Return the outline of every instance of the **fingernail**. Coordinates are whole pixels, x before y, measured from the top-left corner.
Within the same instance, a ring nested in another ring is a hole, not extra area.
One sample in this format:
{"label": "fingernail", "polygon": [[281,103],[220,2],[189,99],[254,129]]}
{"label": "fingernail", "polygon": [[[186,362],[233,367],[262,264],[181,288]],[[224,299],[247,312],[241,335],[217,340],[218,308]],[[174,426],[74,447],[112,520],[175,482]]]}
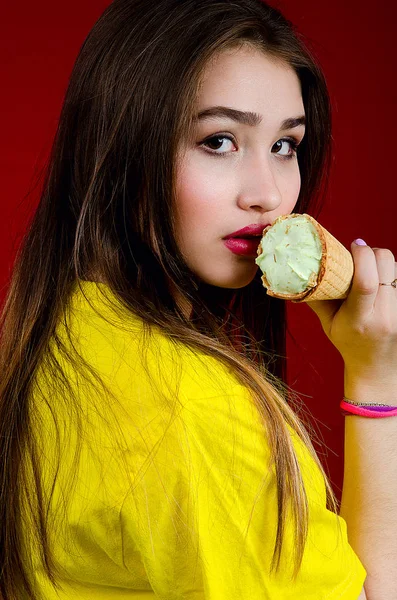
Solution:
{"label": "fingernail", "polygon": [[361,246],[365,246],[367,245],[365,241],[360,238],[359,238],[355,240],[354,240],[353,244],[354,243],[357,245]]}

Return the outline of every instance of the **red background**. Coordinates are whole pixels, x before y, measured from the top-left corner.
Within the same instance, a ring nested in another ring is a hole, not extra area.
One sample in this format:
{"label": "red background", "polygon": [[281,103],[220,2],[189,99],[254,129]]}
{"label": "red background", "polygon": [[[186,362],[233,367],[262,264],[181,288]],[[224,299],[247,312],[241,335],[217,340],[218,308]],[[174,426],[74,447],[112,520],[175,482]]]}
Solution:
{"label": "red background", "polygon": [[[328,202],[320,217],[320,222],[348,247],[353,239],[362,236],[372,247],[388,247],[397,255],[395,228],[397,198],[394,183],[397,160],[394,152],[395,138],[393,118],[397,102],[395,31],[397,9],[395,3],[385,0],[376,3],[360,0],[321,2],[317,0],[280,0],[275,3],[306,37],[321,63],[329,85],[333,107],[335,156]],[[0,26],[1,74],[1,179],[2,183],[0,233],[0,301],[3,300],[16,251],[28,218],[37,203],[39,191],[36,181],[50,148],[68,79],[80,46],[91,27],[108,3],[104,0],[69,1],[60,4],[44,0],[34,3],[23,0],[17,3],[7,2],[3,8]],[[328,467],[336,493],[340,495],[343,470],[343,419],[339,411],[339,402],[343,392],[343,365],[339,354],[323,334],[316,316],[304,305],[290,305],[291,331],[296,343],[290,337],[288,347],[290,385],[302,395],[324,444],[322,449],[316,445],[322,460]]]}

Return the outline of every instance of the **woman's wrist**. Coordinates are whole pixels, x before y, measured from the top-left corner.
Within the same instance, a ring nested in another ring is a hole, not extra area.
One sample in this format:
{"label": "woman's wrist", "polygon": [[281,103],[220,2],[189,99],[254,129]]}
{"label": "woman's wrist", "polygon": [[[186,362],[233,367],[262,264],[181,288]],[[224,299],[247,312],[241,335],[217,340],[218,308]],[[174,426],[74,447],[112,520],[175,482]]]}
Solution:
{"label": "woman's wrist", "polygon": [[352,375],[345,369],[344,380],[344,397],[354,402],[362,404],[368,404],[375,403],[390,406],[397,406],[397,378],[395,374],[376,377],[376,378]]}

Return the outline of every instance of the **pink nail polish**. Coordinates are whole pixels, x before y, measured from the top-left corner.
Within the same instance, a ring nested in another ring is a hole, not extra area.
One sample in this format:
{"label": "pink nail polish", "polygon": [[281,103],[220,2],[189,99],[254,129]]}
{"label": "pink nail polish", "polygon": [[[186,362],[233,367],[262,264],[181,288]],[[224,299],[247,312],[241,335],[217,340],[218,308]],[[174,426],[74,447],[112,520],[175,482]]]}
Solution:
{"label": "pink nail polish", "polygon": [[367,245],[365,241],[360,238],[359,238],[355,240],[354,239],[354,243],[357,245],[361,246],[365,246]]}

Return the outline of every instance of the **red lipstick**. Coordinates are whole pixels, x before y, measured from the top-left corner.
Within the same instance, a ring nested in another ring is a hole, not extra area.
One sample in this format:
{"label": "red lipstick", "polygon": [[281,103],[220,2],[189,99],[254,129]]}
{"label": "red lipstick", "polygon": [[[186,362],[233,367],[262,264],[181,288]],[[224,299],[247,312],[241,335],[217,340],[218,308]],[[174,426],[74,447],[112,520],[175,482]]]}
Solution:
{"label": "red lipstick", "polygon": [[252,224],[245,227],[226,236],[224,239],[225,246],[235,254],[246,256],[257,256],[257,249],[264,229],[269,223],[264,224]]}
{"label": "red lipstick", "polygon": [[224,239],[235,238],[241,238],[262,237],[263,229],[269,225],[269,223],[264,224],[251,224],[237,231],[226,236]]}

